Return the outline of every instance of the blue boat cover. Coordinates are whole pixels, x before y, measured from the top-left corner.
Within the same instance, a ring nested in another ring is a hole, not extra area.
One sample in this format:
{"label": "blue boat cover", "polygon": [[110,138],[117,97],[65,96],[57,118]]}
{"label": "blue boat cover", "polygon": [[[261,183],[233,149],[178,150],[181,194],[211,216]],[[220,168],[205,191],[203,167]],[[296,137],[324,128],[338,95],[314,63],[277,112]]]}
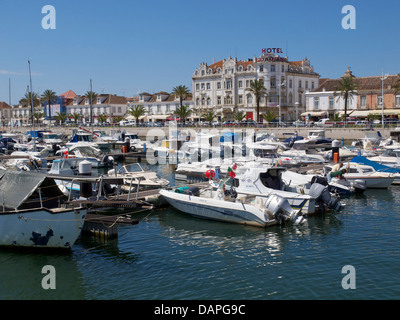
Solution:
{"label": "blue boat cover", "polygon": [[377,171],[384,172],[394,173],[398,173],[400,172],[400,168],[395,168],[384,165],[370,160],[362,156],[356,156],[349,162],[353,162],[371,166]]}

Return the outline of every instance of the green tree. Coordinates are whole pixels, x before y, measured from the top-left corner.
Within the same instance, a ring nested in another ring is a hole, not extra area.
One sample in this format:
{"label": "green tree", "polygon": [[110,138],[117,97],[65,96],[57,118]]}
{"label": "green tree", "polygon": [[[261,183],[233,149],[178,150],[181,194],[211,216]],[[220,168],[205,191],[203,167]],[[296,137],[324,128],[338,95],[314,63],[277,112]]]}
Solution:
{"label": "green tree", "polygon": [[55,92],[51,90],[45,90],[42,95],[42,97],[41,95],[42,101],[47,101],[48,105],[48,110],[49,118],[51,121],[51,104],[55,103],[56,102],[58,97],[56,93],[57,92]]}
{"label": "green tree", "polygon": [[105,114],[101,114],[98,116],[98,120],[102,125],[105,121],[106,123],[107,117],[107,115]]}
{"label": "green tree", "polygon": [[21,100],[20,98],[19,104],[24,107],[28,107],[31,106],[31,96],[33,100],[33,108],[40,106],[40,100],[37,94],[29,92],[25,94],[25,95]]}
{"label": "green tree", "polygon": [[137,105],[130,107],[131,108],[127,111],[127,115],[128,114],[132,116],[135,117],[136,122],[136,126],[137,126],[139,122],[139,118],[144,115],[146,114],[146,109],[141,105]]}
{"label": "green tree", "polygon": [[275,112],[272,110],[267,110],[267,112],[262,114],[262,118],[266,121],[267,121],[268,124],[276,119],[279,115]]}
{"label": "green tree", "polygon": [[117,117],[112,118],[114,117],[110,117],[111,119],[111,124],[115,123],[114,122],[114,120],[117,124],[118,123],[123,120],[124,120],[124,117],[122,116],[115,116]]}
{"label": "green tree", "polygon": [[179,97],[180,102],[180,106],[182,109],[183,105],[183,101],[187,96],[190,92],[187,86],[183,85],[179,85],[179,86],[173,88],[172,94],[173,94],[178,97]]}
{"label": "green tree", "polygon": [[75,124],[77,124],[78,120],[81,119],[82,115],[79,113],[74,112],[74,113],[71,114],[73,119],[74,119]]}
{"label": "green tree", "polygon": [[175,114],[180,118],[183,123],[185,123],[186,119],[192,112],[190,109],[189,105],[181,105],[183,106],[178,106],[174,113]]}
{"label": "green tree", "polygon": [[37,124],[39,124],[39,120],[45,116],[44,112],[36,111],[38,112],[36,112],[33,114],[34,118],[35,119]]}
{"label": "green tree", "polygon": [[234,119],[239,122],[242,122],[246,117],[246,113],[243,111],[239,111],[234,114]]}
{"label": "green tree", "polygon": [[65,112],[57,112],[56,116],[54,118],[59,121],[60,121],[60,124],[64,123],[67,118],[67,116]]}
{"label": "green tree", "polygon": [[262,79],[256,80],[258,79],[255,80],[250,82],[250,88],[246,89],[246,91],[248,91],[252,93],[255,97],[256,101],[256,108],[257,122],[260,122],[260,99],[262,95],[268,96],[267,91],[267,90],[264,85],[264,81]]}
{"label": "green tree", "polygon": [[354,94],[355,95],[358,95],[356,91],[358,87],[356,83],[354,81],[352,76],[345,76],[341,78],[341,79],[338,86],[337,85],[334,92],[334,96],[343,97],[345,105],[344,114],[344,122],[346,126],[347,120],[347,114],[348,100],[352,98]]}
{"label": "green tree", "polygon": [[214,119],[216,117],[216,113],[212,110],[210,111],[209,111],[202,115],[202,116],[204,119],[206,121],[211,123]]}
{"label": "green tree", "polygon": [[92,105],[98,94],[93,91],[87,91],[84,96],[86,98],[89,100],[90,108],[90,120],[91,126],[93,123],[93,110]]}

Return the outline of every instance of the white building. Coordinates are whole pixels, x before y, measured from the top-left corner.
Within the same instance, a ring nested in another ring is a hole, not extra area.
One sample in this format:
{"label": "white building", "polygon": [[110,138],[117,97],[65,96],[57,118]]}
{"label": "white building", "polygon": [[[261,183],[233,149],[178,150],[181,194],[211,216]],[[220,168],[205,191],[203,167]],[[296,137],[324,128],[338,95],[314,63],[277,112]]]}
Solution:
{"label": "white building", "polygon": [[[239,61],[230,57],[210,65],[203,63],[195,70],[192,79],[194,108],[201,114],[209,110],[213,110],[219,114],[218,119],[233,120],[233,112],[244,111],[247,119],[256,119],[256,101],[254,96],[247,90],[250,86],[251,81],[258,79],[263,79],[268,96],[261,97],[260,104],[260,113],[264,113],[270,108],[277,113],[281,110],[281,119],[284,121],[296,119],[296,108],[299,116],[301,112],[305,111],[305,90],[312,90],[318,86],[319,76],[314,70],[307,58],[300,61],[289,61],[287,57],[282,57],[272,52],[270,49],[265,49],[259,58],[255,57],[246,61]],[[278,48],[275,52],[283,53]]]}
{"label": "white building", "polygon": [[[139,94],[139,99],[137,103],[129,104],[129,107],[133,106],[138,104],[143,106],[147,112],[143,119],[147,121],[153,122],[160,121],[164,121],[169,118],[173,118],[173,115],[176,109],[180,105],[180,101],[179,97],[169,93],[161,91],[157,93],[151,94],[145,92]],[[188,105],[192,110],[193,108],[192,94],[188,94],[186,98],[182,102],[183,105]],[[189,118],[196,118],[196,115],[192,114]]]}
{"label": "white building", "polygon": [[[93,115],[94,123],[98,123],[98,116],[102,114],[112,118],[114,117],[125,116],[128,106],[126,97],[118,96],[110,94],[99,94],[94,100],[92,104]],[[70,116],[75,113],[76,114],[80,114],[86,122],[90,122],[90,103],[89,99],[83,96],[75,96],[67,105],[67,115]]]}

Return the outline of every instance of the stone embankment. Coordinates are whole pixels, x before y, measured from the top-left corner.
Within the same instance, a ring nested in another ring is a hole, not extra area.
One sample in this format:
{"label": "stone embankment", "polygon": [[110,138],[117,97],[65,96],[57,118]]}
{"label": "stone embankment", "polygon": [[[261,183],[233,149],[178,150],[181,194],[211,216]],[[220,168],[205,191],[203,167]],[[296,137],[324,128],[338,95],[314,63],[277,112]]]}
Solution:
{"label": "stone embankment", "polygon": [[[314,130],[323,129],[318,127],[308,128],[297,128],[292,127],[284,128],[257,128],[231,127],[223,128],[219,127],[215,128],[207,127],[202,128],[192,127],[179,127],[178,130],[183,131],[188,131],[197,132],[200,130],[206,133],[213,133],[219,131],[232,131],[238,133],[247,130],[255,130],[258,132],[274,133],[279,139],[285,139],[291,136],[297,129],[298,135],[306,137],[310,130]],[[104,130],[107,134],[112,129],[119,129],[124,130],[127,132],[137,133],[140,138],[144,140],[148,136],[153,137],[159,135],[170,136],[170,130],[173,131],[174,127],[94,127],[94,130]],[[354,140],[363,138],[370,130],[355,128],[324,128],[326,137],[334,139]],[[52,132],[62,133],[71,136],[73,127],[51,127]],[[387,139],[390,135],[390,132],[395,130],[395,128],[375,128],[376,131],[380,131],[383,137]],[[2,131],[11,132],[19,132],[24,134],[32,128],[21,127],[16,129],[10,130],[6,128]],[[42,130],[49,129],[48,127],[37,127],[36,130]]]}

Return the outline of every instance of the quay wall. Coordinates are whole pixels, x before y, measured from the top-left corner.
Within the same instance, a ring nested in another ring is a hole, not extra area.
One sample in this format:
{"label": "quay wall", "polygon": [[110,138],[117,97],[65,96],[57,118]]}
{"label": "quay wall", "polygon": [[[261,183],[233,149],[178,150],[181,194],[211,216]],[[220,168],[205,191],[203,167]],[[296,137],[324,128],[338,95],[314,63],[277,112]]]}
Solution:
{"label": "quay wall", "polygon": [[[218,128],[205,127],[200,129],[207,133],[207,130],[231,131],[239,133],[242,130],[254,130],[258,132],[274,133],[279,139],[285,139],[289,137],[297,131],[299,136],[307,137],[309,130],[322,129],[317,127],[311,128],[295,128],[291,127],[285,128],[239,128],[235,127],[225,128],[216,127]],[[365,137],[366,132],[370,132],[370,130],[355,128],[325,128],[325,134],[327,138],[337,139],[352,140],[360,139]],[[165,136],[169,136],[169,132],[174,128],[164,127],[151,128],[149,127],[116,127],[112,128],[108,127],[94,127],[94,130],[105,130],[108,134],[111,129],[119,129],[127,131],[125,132],[137,133],[139,137],[144,141],[149,134],[159,133],[163,132]],[[51,131],[68,135],[72,135],[72,127],[52,127]],[[384,138],[388,138],[391,131],[394,131],[394,128],[376,128],[374,130],[380,132]],[[17,128],[19,129],[7,130],[5,131],[15,133],[19,132],[24,134],[31,129],[29,128]],[[193,127],[179,127],[178,130],[183,131],[193,130],[193,131],[198,132],[199,128]],[[49,129],[48,127],[39,127],[35,130],[42,130]]]}

